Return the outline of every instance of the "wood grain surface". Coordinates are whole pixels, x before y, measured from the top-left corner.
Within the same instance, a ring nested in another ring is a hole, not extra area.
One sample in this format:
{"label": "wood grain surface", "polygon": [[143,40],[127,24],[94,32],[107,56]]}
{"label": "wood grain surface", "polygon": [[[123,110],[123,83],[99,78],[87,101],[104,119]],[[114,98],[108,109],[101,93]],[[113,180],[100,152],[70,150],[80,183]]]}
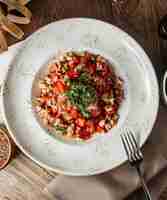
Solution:
{"label": "wood grain surface", "polygon": [[[112,0],[32,0],[28,6],[33,13],[32,24],[21,26],[25,32],[25,38],[42,26],[54,21],[65,18],[78,17],[88,17],[100,19],[116,25],[124,30],[134,37],[141,45],[145,50],[151,59],[155,68],[159,81],[160,81],[167,64],[167,42],[159,38],[157,31],[160,18],[166,14],[167,14],[167,0],[139,0],[139,4],[128,13],[124,8],[120,13],[112,10]],[[41,200],[54,199],[50,196],[45,194],[44,190],[46,186],[56,175],[41,168],[28,159],[22,154],[19,152],[15,159],[5,169],[0,172],[0,200],[35,200],[39,199]],[[160,133],[165,134],[167,126],[166,122],[167,114],[165,108],[162,104],[158,116],[158,120],[155,127],[157,132]],[[8,38],[10,45],[16,42],[10,35]],[[151,141],[152,143],[156,143],[157,136],[153,135]],[[128,4],[127,8],[129,8],[131,4],[134,0],[127,0]],[[164,148],[164,154],[167,159],[167,150]],[[163,142],[167,144],[167,137],[164,137]],[[134,199],[139,199],[135,197]]]}
{"label": "wood grain surface", "polygon": [[[88,17],[100,19],[116,25],[126,31],[130,34],[143,46],[145,50],[151,58],[156,69],[159,75],[160,71],[161,72],[163,60],[167,62],[165,52],[167,47],[165,42],[160,39],[157,32],[160,18],[166,14],[167,14],[167,0],[139,0],[137,7],[135,7],[133,11],[128,14],[123,10],[120,15],[113,14],[112,9],[112,0],[60,0],[33,0],[29,3],[29,7],[33,14],[32,23],[28,25],[21,26],[25,32],[25,38],[32,33],[40,27],[56,20],[59,20],[64,18],[79,17]],[[129,6],[134,0],[124,0],[129,2]],[[10,38],[9,38],[10,43],[17,42]]]}

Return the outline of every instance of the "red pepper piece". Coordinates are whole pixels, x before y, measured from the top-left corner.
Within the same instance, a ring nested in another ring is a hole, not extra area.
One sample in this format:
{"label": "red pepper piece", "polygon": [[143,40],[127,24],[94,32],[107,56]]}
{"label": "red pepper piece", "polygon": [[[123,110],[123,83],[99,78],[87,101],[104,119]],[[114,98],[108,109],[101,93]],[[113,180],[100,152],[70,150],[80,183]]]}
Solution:
{"label": "red pepper piece", "polygon": [[75,71],[68,71],[67,74],[70,79],[75,79],[79,77],[80,75],[80,73]]}

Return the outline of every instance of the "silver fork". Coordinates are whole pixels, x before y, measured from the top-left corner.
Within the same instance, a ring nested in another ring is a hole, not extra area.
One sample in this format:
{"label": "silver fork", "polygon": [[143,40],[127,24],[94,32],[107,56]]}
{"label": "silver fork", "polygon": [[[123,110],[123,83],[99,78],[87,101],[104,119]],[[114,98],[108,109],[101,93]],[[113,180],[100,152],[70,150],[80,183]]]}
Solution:
{"label": "silver fork", "polygon": [[130,164],[131,166],[135,167],[138,173],[141,183],[146,199],[147,200],[151,200],[151,196],[147,186],[146,184],[143,176],[140,169],[140,165],[143,160],[143,155],[140,149],[132,132],[130,129],[126,129],[124,134],[121,134],[121,139],[125,150]]}

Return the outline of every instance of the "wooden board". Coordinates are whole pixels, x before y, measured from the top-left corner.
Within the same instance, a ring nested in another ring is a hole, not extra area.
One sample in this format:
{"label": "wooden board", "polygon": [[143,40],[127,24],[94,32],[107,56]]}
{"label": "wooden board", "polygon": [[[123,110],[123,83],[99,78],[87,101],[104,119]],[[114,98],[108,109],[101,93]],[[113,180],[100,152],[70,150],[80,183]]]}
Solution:
{"label": "wooden board", "polygon": [[55,174],[47,171],[43,169],[31,161],[21,153],[19,152],[17,156],[5,169],[0,172],[0,200],[31,200],[37,200],[38,197],[41,200],[45,200],[53,199],[47,195],[45,195],[44,191],[45,187],[55,176]]}
{"label": "wooden board", "polygon": [[[118,26],[130,34],[140,43],[151,58],[160,81],[161,77],[165,68],[165,62],[167,65],[167,43],[159,38],[157,31],[160,18],[167,13],[167,0],[139,0],[138,6],[131,12],[128,15],[123,12],[119,15],[114,15],[112,11],[112,0],[32,0],[28,6],[31,10],[33,14],[32,23],[28,25],[21,26],[25,32],[25,37],[28,36],[40,27],[53,21],[65,18],[78,17],[89,17],[104,20]],[[49,195],[44,193],[44,189],[51,180],[56,177],[56,174],[47,171],[38,166],[19,152],[15,159],[5,169],[0,172],[0,200],[35,200],[39,199],[41,200],[54,199]],[[167,129],[166,121],[163,119],[167,118],[167,113],[161,112],[160,110],[159,116],[163,129],[157,124],[158,130],[160,132],[164,131],[165,126]],[[16,42],[10,35],[8,38],[9,43],[12,44]],[[152,142],[156,142],[153,136]],[[129,3],[133,1],[135,0],[129,0]]]}

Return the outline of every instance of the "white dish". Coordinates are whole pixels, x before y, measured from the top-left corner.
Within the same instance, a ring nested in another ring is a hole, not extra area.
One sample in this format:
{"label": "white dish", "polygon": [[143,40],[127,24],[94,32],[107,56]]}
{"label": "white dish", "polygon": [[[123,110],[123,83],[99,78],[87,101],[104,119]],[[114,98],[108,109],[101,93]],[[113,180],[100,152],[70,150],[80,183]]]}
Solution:
{"label": "white dish", "polygon": [[[150,60],[140,46],[127,34],[114,26],[98,20],[82,18],[74,18],[58,21],[50,24],[42,28],[31,36],[23,45],[12,62],[9,69],[3,89],[3,112],[5,121],[12,137],[23,152],[33,160],[45,168],[68,175],[91,175],[101,173],[116,167],[123,163],[127,158],[120,139],[120,134],[125,127],[129,127],[133,129],[136,134],[136,138],[141,145],[145,142],[150,133],[157,115],[159,100],[157,80]],[[39,124],[32,111],[31,101],[32,85],[35,76],[43,65],[47,63],[54,55],[60,51],[66,51],[69,50],[88,50],[94,53],[99,53],[110,60],[114,64],[116,71],[122,75],[125,81],[125,100],[120,111],[120,119],[117,127],[113,128],[108,134],[96,137],[85,143],[71,143],[55,139],[46,133],[44,129]]]}

